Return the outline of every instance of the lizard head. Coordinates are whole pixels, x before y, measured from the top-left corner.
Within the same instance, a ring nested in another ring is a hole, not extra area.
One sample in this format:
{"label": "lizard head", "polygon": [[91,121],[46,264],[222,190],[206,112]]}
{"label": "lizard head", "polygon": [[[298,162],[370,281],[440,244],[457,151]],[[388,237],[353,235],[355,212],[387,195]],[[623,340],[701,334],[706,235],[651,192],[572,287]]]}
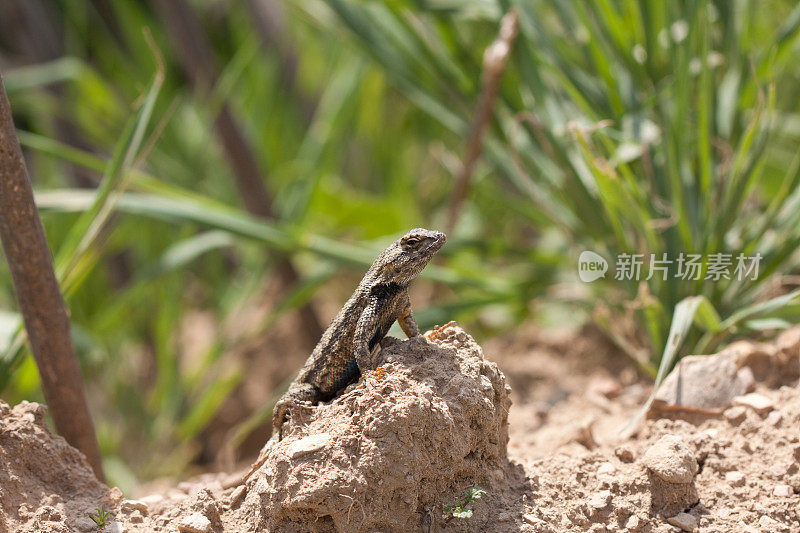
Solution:
{"label": "lizard head", "polygon": [[408,232],[402,237],[391,244],[379,257],[372,267],[379,269],[378,276],[383,283],[398,283],[404,285],[410,282],[420,273],[430,260],[442,247],[446,241],[445,233],[420,228],[416,228]]}

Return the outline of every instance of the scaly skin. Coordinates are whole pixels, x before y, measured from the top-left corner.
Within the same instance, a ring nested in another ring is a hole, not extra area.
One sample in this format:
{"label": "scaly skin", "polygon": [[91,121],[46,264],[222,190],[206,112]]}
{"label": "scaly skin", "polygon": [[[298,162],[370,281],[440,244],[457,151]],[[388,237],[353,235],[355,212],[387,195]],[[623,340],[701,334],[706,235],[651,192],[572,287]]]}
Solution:
{"label": "scaly skin", "polygon": [[418,228],[410,231],[392,244],[378,256],[352,295],[334,319],[287,391],[276,404],[273,413],[273,439],[281,440],[283,425],[291,408],[303,402],[314,404],[331,399],[369,367],[369,357],[376,345],[383,339],[393,323],[397,320],[407,337],[419,336],[420,332],[412,314],[407,288],[446,241],[445,233]]}
{"label": "scaly skin", "polygon": [[[276,404],[273,411],[273,435],[265,446],[259,459],[242,479],[243,484],[263,465],[275,443],[282,439],[282,429],[291,408],[302,403],[314,404],[331,399],[364,371],[370,369],[370,355],[377,344],[383,339],[396,319],[407,337],[419,337],[420,331],[412,315],[407,287],[446,242],[445,233],[418,228],[410,231],[392,244],[378,256],[352,295],[334,319],[287,391]],[[237,498],[241,498],[244,492],[239,492]]]}

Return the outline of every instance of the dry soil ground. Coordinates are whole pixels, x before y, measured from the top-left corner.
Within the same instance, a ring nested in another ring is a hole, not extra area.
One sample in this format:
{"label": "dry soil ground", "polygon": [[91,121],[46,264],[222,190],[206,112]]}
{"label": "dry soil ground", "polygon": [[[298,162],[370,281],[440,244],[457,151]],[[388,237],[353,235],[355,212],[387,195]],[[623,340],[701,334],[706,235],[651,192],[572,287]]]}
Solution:
{"label": "dry soil ground", "polygon": [[[487,343],[482,349],[460,328],[449,328],[431,338],[392,343],[375,358],[382,371],[372,372],[330,404],[296,413],[288,435],[244,488],[237,487],[242,471],[201,476],[153,494],[124,495],[95,481],[81,455],[46,430],[42,409],[34,404],[0,405],[0,531],[95,531],[89,516],[103,503],[113,512],[107,531],[392,531],[800,531],[800,389],[797,382],[800,332],[792,330],[770,345],[739,344],[734,358],[735,398],[715,399],[730,404],[717,407],[662,406],[657,415],[621,433],[649,396],[648,384],[599,336],[590,331],[545,333],[532,330]],[[446,519],[441,508],[477,484],[489,492],[475,503],[472,519]],[[713,376],[729,375],[712,370],[697,394],[713,393]],[[688,398],[692,382],[681,380],[677,390]]]}

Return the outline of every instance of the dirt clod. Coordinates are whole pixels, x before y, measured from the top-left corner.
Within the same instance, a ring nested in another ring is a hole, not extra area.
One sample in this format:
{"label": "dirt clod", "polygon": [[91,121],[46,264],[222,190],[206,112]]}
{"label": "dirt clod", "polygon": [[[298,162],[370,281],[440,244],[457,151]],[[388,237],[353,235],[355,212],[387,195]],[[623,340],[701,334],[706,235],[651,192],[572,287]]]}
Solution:
{"label": "dirt clod", "polygon": [[418,530],[427,509],[438,509],[459,498],[466,488],[477,486],[497,491],[505,481],[507,432],[508,390],[504,377],[495,364],[485,360],[480,347],[461,328],[452,326],[438,331],[434,341],[424,338],[385,342],[374,363],[385,372],[382,380],[365,379],[362,386],[351,387],[330,403],[318,406],[300,423],[289,421],[284,439],[275,446],[263,472],[254,477],[240,512],[263,516],[266,524],[279,531],[309,528],[341,531]]}
{"label": "dirt clod", "polygon": [[642,459],[644,465],[662,480],[669,483],[682,484],[691,483],[698,469],[698,465],[694,455],[683,440],[679,437],[674,435],[665,435],[650,448],[649,448]]}
{"label": "dirt clod", "polygon": [[0,401],[0,511],[0,532],[5,524],[8,531],[27,532],[85,530],[89,515],[96,512],[102,504],[110,508],[120,501],[119,491],[111,491],[96,479],[84,456],[72,447],[61,437],[51,434],[45,423],[46,406],[34,403],[23,402],[11,409]]}
{"label": "dirt clod", "polygon": [[676,515],[667,519],[668,522],[684,531],[689,532],[693,532],[697,528],[698,522],[696,518],[692,515],[684,512]]}

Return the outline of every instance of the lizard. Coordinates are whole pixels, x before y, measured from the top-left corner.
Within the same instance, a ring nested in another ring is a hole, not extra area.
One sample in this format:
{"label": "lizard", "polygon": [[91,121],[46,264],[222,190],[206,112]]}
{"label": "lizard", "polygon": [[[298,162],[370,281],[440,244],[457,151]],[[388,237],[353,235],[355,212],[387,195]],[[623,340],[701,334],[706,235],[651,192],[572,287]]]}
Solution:
{"label": "lizard", "polygon": [[302,404],[316,404],[322,401],[328,401],[370,367],[370,355],[396,320],[407,337],[418,337],[420,330],[412,314],[408,286],[446,242],[446,235],[441,232],[418,228],[411,230],[379,254],[351,296],[330,324],[297,376],[274,406],[272,420],[273,434],[266,446],[267,451],[242,480],[245,481],[264,463],[269,454],[270,444],[282,440],[284,424],[292,408]]}

